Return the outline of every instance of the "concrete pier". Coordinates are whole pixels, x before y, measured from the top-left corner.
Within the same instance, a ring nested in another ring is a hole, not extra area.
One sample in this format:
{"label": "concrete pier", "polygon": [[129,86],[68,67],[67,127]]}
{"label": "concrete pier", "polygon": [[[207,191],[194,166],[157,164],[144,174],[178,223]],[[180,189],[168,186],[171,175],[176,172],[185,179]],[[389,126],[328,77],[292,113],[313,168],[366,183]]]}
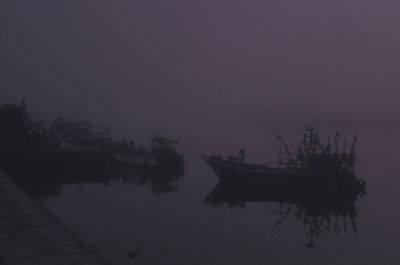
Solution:
{"label": "concrete pier", "polygon": [[0,169],[0,264],[5,265],[68,265],[111,265],[106,260],[98,255],[91,247],[87,245],[46,209],[41,204],[34,200],[17,185],[7,173]]}

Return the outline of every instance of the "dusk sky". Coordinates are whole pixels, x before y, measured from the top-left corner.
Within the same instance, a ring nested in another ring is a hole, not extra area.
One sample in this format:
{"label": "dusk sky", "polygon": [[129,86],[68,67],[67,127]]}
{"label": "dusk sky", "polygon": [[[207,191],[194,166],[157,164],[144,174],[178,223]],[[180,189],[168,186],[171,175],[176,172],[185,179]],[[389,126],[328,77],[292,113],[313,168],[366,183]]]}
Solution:
{"label": "dusk sky", "polygon": [[394,0],[373,1],[369,0],[299,0],[200,1],[158,0],[125,1],[121,0],[56,1],[4,0],[0,3],[0,103],[19,101],[23,96],[34,113],[53,112],[60,109],[68,113],[84,108],[92,119],[121,129],[128,123],[163,129],[172,126],[196,127],[196,123],[203,124],[240,120],[258,123],[284,119],[298,119],[301,125],[317,116],[322,120],[364,120],[358,126],[375,122],[392,128],[400,119],[399,107],[400,91],[400,63],[399,2]]}

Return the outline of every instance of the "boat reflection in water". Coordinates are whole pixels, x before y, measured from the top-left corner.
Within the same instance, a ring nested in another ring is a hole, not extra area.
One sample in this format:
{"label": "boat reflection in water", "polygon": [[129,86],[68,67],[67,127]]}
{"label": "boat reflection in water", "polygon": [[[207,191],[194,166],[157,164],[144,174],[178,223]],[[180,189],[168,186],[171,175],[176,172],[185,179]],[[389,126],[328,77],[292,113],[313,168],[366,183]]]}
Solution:
{"label": "boat reflection in water", "polygon": [[268,203],[276,204],[279,207],[277,211],[270,211],[278,215],[276,225],[280,226],[293,220],[298,224],[303,224],[305,228],[306,243],[306,247],[315,247],[315,240],[320,234],[327,233],[334,233],[339,234],[351,230],[354,234],[357,232],[356,219],[358,211],[356,205],[357,200],[365,194],[365,189],[355,190],[346,192],[336,193],[311,192],[305,193],[289,191],[282,189],[270,188],[258,185],[239,185],[231,183],[224,183],[220,182],[215,187],[208,195],[203,202],[203,205],[213,207],[236,207],[245,208],[247,203],[260,202],[265,202],[268,210]]}
{"label": "boat reflection in water", "polygon": [[81,163],[77,164],[75,163],[71,164],[63,163],[52,164],[39,163],[35,164],[26,164],[22,167],[11,165],[3,166],[4,170],[13,177],[13,179],[31,195],[34,199],[43,199],[59,195],[64,185],[98,183],[106,185],[109,183],[110,175],[110,169],[109,165],[104,164],[99,164],[95,166],[93,164],[85,165]]}
{"label": "boat reflection in water", "polygon": [[33,165],[20,167],[16,166],[8,166],[4,168],[10,175],[36,199],[43,199],[59,195],[64,185],[85,184],[103,184],[107,186],[112,182],[116,182],[124,184],[131,184],[143,186],[143,185],[150,186],[152,192],[157,194],[169,192],[173,192],[178,190],[178,181],[183,175],[183,171],[171,173],[155,169],[148,169],[129,167],[119,167],[115,165],[105,163],[104,165],[100,163],[94,166],[93,164],[59,163],[55,165],[44,163],[40,163]]}
{"label": "boat reflection in water", "polygon": [[127,167],[126,167],[119,166],[114,168],[113,173],[113,179],[121,183],[125,184],[129,184],[143,186],[150,186],[152,193],[159,194],[178,191],[179,189],[178,181],[181,180],[184,174],[183,166],[180,171],[173,170],[175,171],[162,170],[154,168]]}

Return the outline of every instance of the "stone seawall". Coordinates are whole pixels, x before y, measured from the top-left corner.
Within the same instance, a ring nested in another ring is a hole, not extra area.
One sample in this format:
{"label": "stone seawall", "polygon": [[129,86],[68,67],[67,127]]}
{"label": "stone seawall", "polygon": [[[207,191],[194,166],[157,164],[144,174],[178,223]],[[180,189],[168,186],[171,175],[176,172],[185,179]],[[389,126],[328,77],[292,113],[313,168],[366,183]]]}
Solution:
{"label": "stone seawall", "polygon": [[111,265],[107,261],[95,252],[94,249],[86,244],[66,226],[39,203],[33,199],[24,191],[19,187],[7,173],[0,169],[0,264],[5,265],[73,265]]}

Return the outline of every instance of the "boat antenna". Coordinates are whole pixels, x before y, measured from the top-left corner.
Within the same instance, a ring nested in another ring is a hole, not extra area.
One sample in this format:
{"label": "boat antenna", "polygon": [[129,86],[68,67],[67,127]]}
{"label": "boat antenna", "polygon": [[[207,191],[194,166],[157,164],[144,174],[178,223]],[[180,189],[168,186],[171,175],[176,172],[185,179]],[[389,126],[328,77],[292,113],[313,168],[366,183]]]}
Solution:
{"label": "boat antenna", "polygon": [[355,131],[352,144],[350,153],[353,155],[355,154],[356,148],[356,144],[358,140],[357,135],[357,131]]}
{"label": "boat antenna", "polygon": [[356,144],[358,140],[357,137],[357,132],[355,131],[352,144],[351,146],[350,155],[350,159],[352,160],[350,160],[352,168],[354,171],[354,167],[356,158]]}
{"label": "boat antenna", "polygon": [[335,152],[337,155],[338,151],[338,143],[337,145],[338,140],[340,137],[339,132],[337,132],[335,136],[333,138],[335,145]]}
{"label": "boat antenna", "polygon": [[282,155],[283,141],[282,137],[276,134],[275,133],[275,137],[278,138],[276,139],[280,141],[280,145],[278,159],[278,163],[280,164],[282,157]]}

